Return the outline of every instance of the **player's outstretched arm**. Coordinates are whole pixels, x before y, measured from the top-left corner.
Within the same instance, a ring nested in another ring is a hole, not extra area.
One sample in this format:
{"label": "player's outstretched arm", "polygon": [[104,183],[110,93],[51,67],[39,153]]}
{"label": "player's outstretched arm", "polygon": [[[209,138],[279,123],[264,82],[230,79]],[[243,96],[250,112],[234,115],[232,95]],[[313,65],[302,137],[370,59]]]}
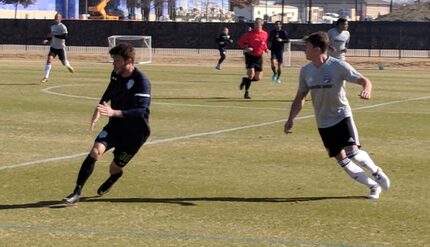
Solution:
{"label": "player's outstretched arm", "polygon": [[291,106],[291,107],[288,119],[284,125],[284,133],[287,134],[291,133],[291,130],[293,126],[295,117],[297,116],[303,107],[304,106],[307,93],[308,92],[302,92],[298,91],[294,100]]}
{"label": "player's outstretched arm", "polygon": [[90,128],[91,131],[93,131],[96,123],[98,120],[100,116],[100,114],[97,108],[94,111],[91,121]]}

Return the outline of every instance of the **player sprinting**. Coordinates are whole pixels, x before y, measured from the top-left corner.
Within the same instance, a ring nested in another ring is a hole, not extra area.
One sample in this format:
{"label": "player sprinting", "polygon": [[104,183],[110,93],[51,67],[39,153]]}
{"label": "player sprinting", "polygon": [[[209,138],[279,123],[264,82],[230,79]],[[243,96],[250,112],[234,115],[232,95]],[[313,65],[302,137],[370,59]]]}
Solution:
{"label": "player sprinting", "polygon": [[286,31],[282,30],[282,21],[275,21],[275,28],[270,32],[269,37],[269,45],[271,52],[271,68],[273,72],[272,81],[280,84],[282,81],[280,78],[282,71],[283,58],[284,48],[285,43],[288,43],[289,41],[288,35]]}
{"label": "player sprinting", "polygon": [[[82,189],[87,180],[93,172],[96,162],[108,149],[115,148],[113,152],[114,156],[109,168],[110,176],[97,190],[97,194],[102,195],[108,192],[113,184],[122,176],[124,167],[138,151],[150,135],[149,119],[151,96],[151,84],[147,77],[134,66],[135,52],[132,46],[127,44],[119,44],[108,51],[113,59],[113,70],[111,74],[110,82],[93,114],[91,122],[91,129],[93,129],[100,116],[109,117],[109,122],[103,129],[96,138],[93,146],[89,154],[83,162],[78,175],[74,191],[68,196],[63,199],[64,203],[73,204],[79,201]],[[106,102],[110,101],[110,105]]]}
{"label": "player sprinting", "polygon": [[348,23],[347,19],[343,18],[339,18],[336,23],[336,27],[332,28],[328,31],[329,40],[329,44],[328,55],[342,60],[345,60],[345,56],[350,39],[350,34],[348,30]]}
{"label": "player sprinting", "polygon": [[[367,198],[374,199],[378,199],[382,189],[387,190],[390,186],[390,181],[381,168],[374,163],[366,151],[361,150],[356,126],[354,122],[352,112],[345,91],[345,81],[356,83],[362,86],[362,90],[359,94],[360,99],[371,99],[372,83],[365,77],[356,71],[352,66],[345,62],[327,55],[329,40],[327,33],[323,32],[316,32],[305,38],[305,50],[306,58],[312,62],[301,68],[299,82],[299,87],[295,98],[292,104],[288,119],[284,126],[284,131],[287,135],[293,127],[293,121],[304,105],[307,94],[311,92],[313,106],[317,124],[320,135],[330,157],[335,157],[338,163],[350,177],[368,187],[371,191]],[[362,168],[364,168],[373,174],[374,180],[368,177]]]}
{"label": "player sprinting", "polygon": [[62,18],[61,14],[57,13],[54,18],[55,22],[50,28],[50,32],[47,39],[43,40],[43,44],[47,44],[50,43],[50,49],[48,54],[46,63],[44,71],[44,76],[41,81],[42,84],[48,82],[51,69],[52,69],[52,62],[54,58],[58,55],[59,58],[63,65],[72,73],[74,72],[74,68],[72,67],[67,59],[65,42],[68,36],[68,31],[66,26],[61,22]]}
{"label": "player sprinting", "polygon": [[239,88],[241,90],[245,87],[244,99],[251,99],[249,92],[250,87],[252,81],[259,81],[263,76],[263,52],[267,52],[268,49],[267,44],[268,36],[267,32],[263,30],[263,19],[257,18],[254,24],[254,28],[247,33],[242,36],[239,41],[239,46],[244,50],[246,67],[247,71],[247,77],[243,77]]}
{"label": "player sprinting", "polygon": [[220,56],[220,57],[217,64],[215,68],[218,70],[221,70],[221,65],[224,60],[225,60],[226,56],[226,48],[228,44],[232,44],[233,42],[233,41],[230,37],[229,33],[229,29],[226,27],[224,27],[222,32],[216,39],[217,44]]}

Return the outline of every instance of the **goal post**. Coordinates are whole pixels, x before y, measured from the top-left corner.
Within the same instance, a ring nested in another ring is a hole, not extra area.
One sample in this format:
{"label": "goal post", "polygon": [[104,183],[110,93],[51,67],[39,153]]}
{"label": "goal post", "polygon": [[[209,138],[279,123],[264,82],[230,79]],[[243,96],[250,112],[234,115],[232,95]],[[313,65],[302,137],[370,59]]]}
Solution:
{"label": "goal post", "polygon": [[303,65],[303,58],[305,58],[304,51],[304,44],[305,44],[303,39],[290,39],[288,43],[285,44],[284,61],[285,59],[284,65],[289,67]]}
{"label": "goal post", "polygon": [[[108,37],[108,42],[109,50],[117,45],[122,43],[126,43],[130,44],[134,47],[136,55],[135,60],[135,64],[146,64],[152,62],[152,40],[151,36],[135,35],[116,35]],[[109,61],[112,62],[112,60],[109,56]]]}

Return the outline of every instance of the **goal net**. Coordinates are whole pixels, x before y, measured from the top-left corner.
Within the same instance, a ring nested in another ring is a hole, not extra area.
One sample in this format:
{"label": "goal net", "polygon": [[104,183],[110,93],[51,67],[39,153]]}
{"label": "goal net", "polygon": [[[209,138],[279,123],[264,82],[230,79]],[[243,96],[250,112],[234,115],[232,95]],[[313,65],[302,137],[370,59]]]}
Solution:
{"label": "goal net", "polygon": [[306,62],[306,60],[304,52],[305,48],[304,46],[305,44],[303,39],[290,39],[290,42],[285,44],[284,61],[284,66],[290,66],[288,67],[295,66],[303,66]]}
{"label": "goal net", "polygon": [[[151,36],[131,35],[116,35],[108,37],[108,41],[109,49],[117,45],[122,43],[126,43],[130,44],[134,47],[136,55],[135,60],[135,64],[146,64],[152,62],[152,41]],[[109,61],[112,62],[112,58],[109,57]]]}

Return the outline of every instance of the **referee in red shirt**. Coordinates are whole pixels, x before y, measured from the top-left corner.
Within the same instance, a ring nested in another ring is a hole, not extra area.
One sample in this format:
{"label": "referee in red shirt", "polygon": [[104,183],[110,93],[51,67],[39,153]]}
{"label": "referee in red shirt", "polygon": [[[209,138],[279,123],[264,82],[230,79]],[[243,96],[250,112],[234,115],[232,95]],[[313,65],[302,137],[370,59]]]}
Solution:
{"label": "referee in red shirt", "polygon": [[251,85],[251,81],[258,81],[262,78],[263,74],[262,72],[263,68],[263,57],[262,59],[263,51],[267,53],[268,49],[267,45],[268,37],[268,33],[263,30],[263,19],[257,18],[254,24],[254,29],[243,35],[239,40],[239,44],[240,48],[244,50],[245,60],[247,72],[247,77],[243,77],[240,86],[240,90],[245,89],[244,99],[251,99],[249,93],[249,89]]}

